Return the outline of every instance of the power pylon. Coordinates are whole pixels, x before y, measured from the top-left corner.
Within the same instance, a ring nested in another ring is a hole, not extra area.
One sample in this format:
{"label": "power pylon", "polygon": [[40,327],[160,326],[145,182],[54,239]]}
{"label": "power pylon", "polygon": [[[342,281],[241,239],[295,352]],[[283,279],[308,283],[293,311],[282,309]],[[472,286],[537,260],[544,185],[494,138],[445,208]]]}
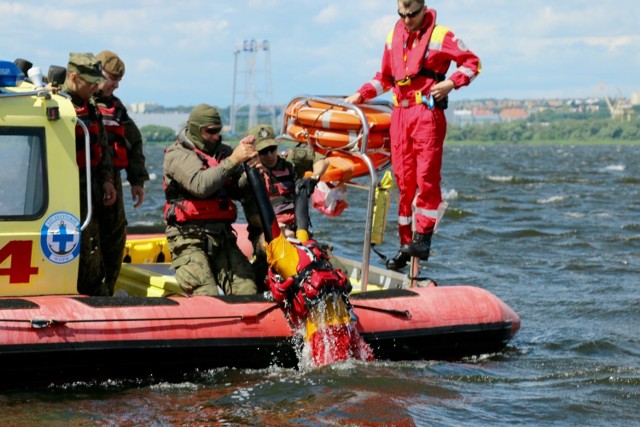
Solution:
{"label": "power pylon", "polygon": [[[248,116],[247,125],[249,129],[258,124],[259,116],[261,122],[276,126],[275,108],[273,102],[273,95],[271,79],[270,52],[270,45],[268,40],[260,42],[253,40],[245,40],[234,48],[234,67],[233,88],[230,125],[233,134],[238,134],[237,123],[238,111],[244,106],[248,106]],[[244,58],[244,68],[238,69],[238,59],[241,54]],[[263,54],[264,58],[263,66],[259,67],[257,59],[259,54]],[[238,76],[244,80],[244,89],[238,89]],[[240,96],[240,102],[237,101]]]}

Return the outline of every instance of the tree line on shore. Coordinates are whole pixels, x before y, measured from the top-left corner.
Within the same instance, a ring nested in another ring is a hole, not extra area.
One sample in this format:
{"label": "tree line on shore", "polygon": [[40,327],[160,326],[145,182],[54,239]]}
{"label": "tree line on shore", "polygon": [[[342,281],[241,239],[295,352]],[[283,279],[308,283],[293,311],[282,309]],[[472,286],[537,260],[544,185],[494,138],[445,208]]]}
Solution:
{"label": "tree line on shore", "polygon": [[[636,114],[628,120],[615,120],[608,117],[589,116],[567,117],[551,117],[540,114],[535,114],[526,119],[479,125],[461,125],[449,124],[447,131],[447,140],[457,142],[473,141],[478,142],[513,143],[542,142],[600,142],[605,141],[640,142],[640,116]],[[172,128],[158,125],[147,125],[140,128],[144,140],[148,143],[165,143],[175,141],[176,133]]]}
{"label": "tree line on shore", "polygon": [[634,141],[640,142],[640,118],[636,117],[628,121],[614,120],[609,118],[565,119],[560,119],[553,121],[540,121],[534,116],[527,120],[518,120],[507,122],[470,126],[449,125],[447,131],[447,140],[460,142],[467,141],[519,143],[548,141],[569,142],[590,142],[613,141],[627,142]]}

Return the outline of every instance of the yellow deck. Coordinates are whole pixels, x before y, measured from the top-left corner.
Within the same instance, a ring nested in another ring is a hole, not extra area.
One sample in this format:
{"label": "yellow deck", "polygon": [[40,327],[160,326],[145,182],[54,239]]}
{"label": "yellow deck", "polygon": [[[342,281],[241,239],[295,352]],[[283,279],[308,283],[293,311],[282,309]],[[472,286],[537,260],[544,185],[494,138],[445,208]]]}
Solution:
{"label": "yellow deck", "polygon": [[[115,290],[135,296],[154,296],[185,295],[178,285],[170,265],[171,258],[165,235],[156,234],[145,237],[134,236],[127,241],[123,256],[126,261],[122,267]],[[383,269],[370,265],[368,291],[403,287],[407,287],[407,277],[403,274]],[[348,272],[353,289],[352,293],[361,292],[360,273],[360,262],[340,257],[335,257],[342,268]],[[167,262],[157,262],[161,260]]]}

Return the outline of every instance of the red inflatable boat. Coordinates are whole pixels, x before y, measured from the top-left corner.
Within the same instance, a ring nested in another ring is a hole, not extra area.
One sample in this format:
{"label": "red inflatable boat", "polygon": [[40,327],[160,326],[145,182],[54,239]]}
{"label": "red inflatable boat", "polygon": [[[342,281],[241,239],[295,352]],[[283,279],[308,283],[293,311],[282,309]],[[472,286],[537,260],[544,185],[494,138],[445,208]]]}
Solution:
{"label": "red inflatable boat", "polygon": [[[292,331],[279,306],[261,296],[181,297],[97,297],[52,295],[15,298],[0,298],[0,371],[5,384],[48,378],[90,378],[153,373],[159,376],[187,369],[227,366],[260,368],[272,365],[295,366],[297,361]],[[501,351],[518,330],[520,323],[518,316],[504,303],[487,291],[472,286],[429,286],[406,289],[397,288],[352,294],[350,299],[357,317],[357,329],[373,351],[375,358],[389,360],[446,359]]]}
{"label": "red inflatable boat", "polygon": [[[0,374],[2,388],[58,380],[96,379],[124,375],[139,378],[149,374],[155,378],[172,377],[197,368],[294,366],[298,364],[297,342],[283,311],[274,300],[264,295],[205,297],[186,297],[177,285],[167,262],[169,258],[164,235],[131,235],[124,256],[126,260],[113,297],[90,297],[77,294],[78,249],[81,231],[78,172],[75,150],[77,116],[69,99],[24,81],[11,63],[0,61],[0,115],[6,119],[0,124],[0,158],[9,158],[19,152],[23,161],[5,161],[1,177],[14,193],[10,199],[0,199]],[[435,286],[433,282],[409,283],[406,275],[369,266],[367,234],[362,261],[340,259],[354,289],[349,298],[356,318],[353,324],[376,358],[385,360],[446,359],[501,351],[521,326],[517,314],[490,292],[471,286]],[[371,230],[371,205],[365,230]],[[366,131],[362,147],[366,149]]]}

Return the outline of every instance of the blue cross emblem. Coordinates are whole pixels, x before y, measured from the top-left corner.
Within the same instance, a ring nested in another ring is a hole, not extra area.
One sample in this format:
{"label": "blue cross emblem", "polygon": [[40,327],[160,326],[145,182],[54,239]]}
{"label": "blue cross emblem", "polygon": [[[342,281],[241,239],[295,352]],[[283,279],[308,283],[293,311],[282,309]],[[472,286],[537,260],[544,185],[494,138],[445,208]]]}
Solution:
{"label": "blue cross emblem", "polygon": [[59,226],[58,233],[55,233],[52,238],[53,242],[58,244],[59,251],[53,251],[59,254],[67,253],[75,247],[75,245],[69,250],[67,250],[67,243],[73,242],[74,236],[70,234],[67,234],[67,230],[66,225],[62,220]]}

